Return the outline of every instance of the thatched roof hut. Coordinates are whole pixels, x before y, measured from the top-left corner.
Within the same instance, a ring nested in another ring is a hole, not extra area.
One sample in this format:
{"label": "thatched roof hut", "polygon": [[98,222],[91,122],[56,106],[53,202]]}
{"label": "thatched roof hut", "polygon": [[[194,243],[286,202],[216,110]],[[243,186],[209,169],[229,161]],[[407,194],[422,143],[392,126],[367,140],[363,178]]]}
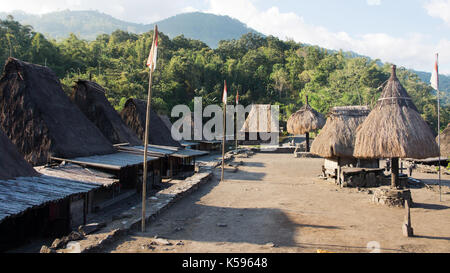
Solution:
{"label": "thatched roof hut", "polygon": [[407,92],[401,84],[396,76],[396,67],[393,65],[392,74],[383,90],[382,94],[376,105],[364,122],[358,129],[356,136],[354,156],[360,158],[408,158],[421,159],[433,157],[437,157],[439,153],[435,138],[431,129],[421,116]]}
{"label": "thatched roof hut", "polygon": [[[447,128],[440,134],[441,156],[444,157],[450,157],[450,122],[447,126]],[[437,143],[438,139],[436,136],[436,141]]]}
{"label": "thatched roof hut", "polygon": [[325,120],[324,116],[315,110],[309,105],[308,100],[308,96],[306,96],[306,102],[304,106],[298,111],[290,116],[287,123],[287,129],[288,133],[295,135],[301,135],[306,134],[306,151],[309,152],[309,133],[317,130],[322,128],[325,124]]}
{"label": "thatched roof hut", "polygon": [[295,113],[290,116],[287,123],[287,127],[288,133],[295,135],[302,135],[306,133],[312,132],[322,128],[325,124],[325,119],[323,115],[312,108],[308,103],[308,99],[306,99],[306,104],[299,110]]}
{"label": "thatched roof hut", "polygon": [[28,162],[37,165],[46,163],[50,155],[66,158],[107,154],[116,152],[112,145],[92,122],[87,119],[77,106],[73,104],[64,92],[58,79],[54,72],[49,68],[24,62],[10,57],[5,64],[3,75],[0,80],[0,120],[2,128]]}
{"label": "thatched roof hut", "polygon": [[26,177],[37,176],[38,174],[29,163],[26,162],[17,150],[13,143],[8,138],[0,128],[0,180],[4,180],[11,179],[17,177]]}
{"label": "thatched roof hut", "polygon": [[94,82],[82,80],[78,80],[73,88],[71,99],[80,109],[85,114],[87,118],[97,126],[106,138],[113,144],[128,143],[133,146],[142,145],[142,141],[137,136],[123,121],[119,114],[112,106],[105,96],[105,91],[101,86]]}
{"label": "thatched roof hut", "polygon": [[253,105],[244,124],[240,131],[247,133],[264,133],[279,132],[279,128],[275,122],[279,122],[271,119],[271,105]]}
{"label": "thatched roof hut", "polygon": [[172,124],[169,117],[166,115],[159,115],[160,118],[164,123],[169,130],[171,130],[172,126]]}
{"label": "thatched roof hut", "polygon": [[315,139],[311,147],[311,153],[318,155],[325,158],[332,158],[339,157],[343,158],[347,157],[349,158],[353,157],[353,153],[356,130],[361,123],[365,120],[370,111],[367,106],[345,106],[343,107],[335,107],[331,109],[325,125],[322,129],[320,133]]}
{"label": "thatched roof hut", "polygon": [[[127,126],[129,126],[137,135],[141,140],[144,140],[146,120],[147,102],[142,100],[130,98],[126,103],[121,113],[121,116]],[[181,147],[180,143],[172,138],[171,132],[164,123],[155,111],[151,109],[150,117],[149,140],[149,144],[165,146]]]}

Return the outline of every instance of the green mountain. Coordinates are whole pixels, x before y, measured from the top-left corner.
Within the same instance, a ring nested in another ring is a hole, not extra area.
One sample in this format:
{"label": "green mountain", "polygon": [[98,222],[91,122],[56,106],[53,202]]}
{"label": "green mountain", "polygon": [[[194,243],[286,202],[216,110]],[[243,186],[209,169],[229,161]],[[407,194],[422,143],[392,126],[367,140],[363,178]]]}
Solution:
{"label": "green mountain", "polygon": [[0,13],[0,19],[5,19],[8,14],[10,14],[23,25],[29,25],[33,26],[34,30],[55,39],[66,38],[71,32],[84,39],[91,40],[95,40],[98,35],[103,34],[109,34],[118,29],[138,34],[144,33],[154,28],[154,24],[156,23],[161,31],[171,38],[181,35],[189,38],[203,41],[211,47],[216,48],[220,40],[238,39],[244,34],[257,32],[239,21],[226,16],[221,16],[198,12],[180,14],[152,24],[140,24],[123,21],[106,14],[96,11],[74,11],[67,10],[63,11],[53,12],[42,15],[33,15],[18,11],[10,13]]}
{"label": "green mountain", "polygon": [[[96,11],[75,11],[65,10],[63,11],[53,12],[42,15],[34,15],[25,13],[21,11],[15,11],[11,13],[0,13],[0,19],[4,19],[10,14],[23,25],[31,25],[35,31],[42,33],[51,38],[60,39],[68,37],[71,32],[82,38],[88,40],[95,40],[99,34],[110,34],[118,29],[132,33],[141,34],[153,29],[155,23],[149,24],[142,24],[132,23],[117,19],[107,14]],[[239,39],[241,36],[250,32],[262,35],[239,21],[226,16],[222,16],[198,12],[181,14],[156,22],[161,32],[167,35],[171,38],[181,35],[193,39],[202,41],[212,48],[217,48],[219,41],[226,40]],[[450,76],[440,75],[440,89],[450,95]],[[428,83],[432,73],[417,71],[412,71],[416,73],[423,82]],[[363,56],[353,52],[346,52],[351,57],[361,57]],[[384,64],[379,61],[377,63],[381,66]],[[337,52],[330,49],[329,52]]]}

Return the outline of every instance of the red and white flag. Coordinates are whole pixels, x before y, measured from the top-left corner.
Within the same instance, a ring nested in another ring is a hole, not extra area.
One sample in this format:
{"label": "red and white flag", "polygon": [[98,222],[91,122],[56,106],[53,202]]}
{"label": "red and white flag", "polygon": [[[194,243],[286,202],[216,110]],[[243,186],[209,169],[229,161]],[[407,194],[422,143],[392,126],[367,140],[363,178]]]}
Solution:
{"label": "red and white flag", "polygon": [[239,103],[239,94],[237,90],[236,99],[236,105],[240,104]]}
{"label": "red and white flag", "polygon": [[439,81],[438,64],[438,54],[436,54],[436,58],[435,67],[432,74],[431,81],[430,79],[431,87],[432,87],[436,90],[440,89],[439,88]]}
{"label": "red and white flag", "polygon": [[154,37],[152,45],[147,62],[147,66],[153,71],[155,70],[157,61],[157,56],[158,38],[158,31],[157,26],[155,26]]}
{"label": "red and white flag", "polygon": [[222,100],[225,105],[227,104],[227,88],[226,81],[224,81],[224,87],[223,96]]}

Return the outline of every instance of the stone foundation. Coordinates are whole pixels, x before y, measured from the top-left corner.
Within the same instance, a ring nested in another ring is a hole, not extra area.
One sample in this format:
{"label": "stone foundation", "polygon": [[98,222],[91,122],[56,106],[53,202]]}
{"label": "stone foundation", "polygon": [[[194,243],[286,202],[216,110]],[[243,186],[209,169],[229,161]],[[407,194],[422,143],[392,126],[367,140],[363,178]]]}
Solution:
{"label": "stone foundation", "polygon": [[376,190],[375,191],[372,200],[375,204],[379,204],[384,205],[391,207],[404,207],[405,205],[405,201],[408,201],[410,208],[413,204],[412,198],[411,194],[411,191],[408,189],[399,190],[397,189],[392,189],[389,187],[383,187]]}
{"label": "stone foundation", "polygon": [[297,158],[321,158],[321,157],[311,153],[307,152],[294,152],[294,157]]}

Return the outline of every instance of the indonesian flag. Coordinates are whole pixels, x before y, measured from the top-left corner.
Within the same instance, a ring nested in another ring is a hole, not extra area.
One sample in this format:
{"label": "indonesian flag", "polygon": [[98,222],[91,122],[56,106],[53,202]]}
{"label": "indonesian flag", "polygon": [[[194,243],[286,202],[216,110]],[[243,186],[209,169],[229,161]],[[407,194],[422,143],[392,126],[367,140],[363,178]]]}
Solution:
{"label": "indonesian flag", "polygon": [[239,94],[237,90],[236,99],[236,105],[240,104],[239,103]]}
{"label": "indonesian flag", "polygon": [[430,79],[431,87],[432,87],[436,90],[440,89],[439,88],[439,82],[438,65],[438,54],[436,54],[436,58],[435,67],[432,74],[431,81]]}
{"label": "indonesian flag", "polygon": [[155,24],[154,37],[152,45],[147,62],[147,66],[153,71],[155,70],[157,61],[157,56],[158,38],[158,30],[156,25]]}
{"label": "indonesian flag", "polygon": [[225,105],[227,104],[227,88],[226,81],[224,81],[224,87],[223,96],[222,100]]}

